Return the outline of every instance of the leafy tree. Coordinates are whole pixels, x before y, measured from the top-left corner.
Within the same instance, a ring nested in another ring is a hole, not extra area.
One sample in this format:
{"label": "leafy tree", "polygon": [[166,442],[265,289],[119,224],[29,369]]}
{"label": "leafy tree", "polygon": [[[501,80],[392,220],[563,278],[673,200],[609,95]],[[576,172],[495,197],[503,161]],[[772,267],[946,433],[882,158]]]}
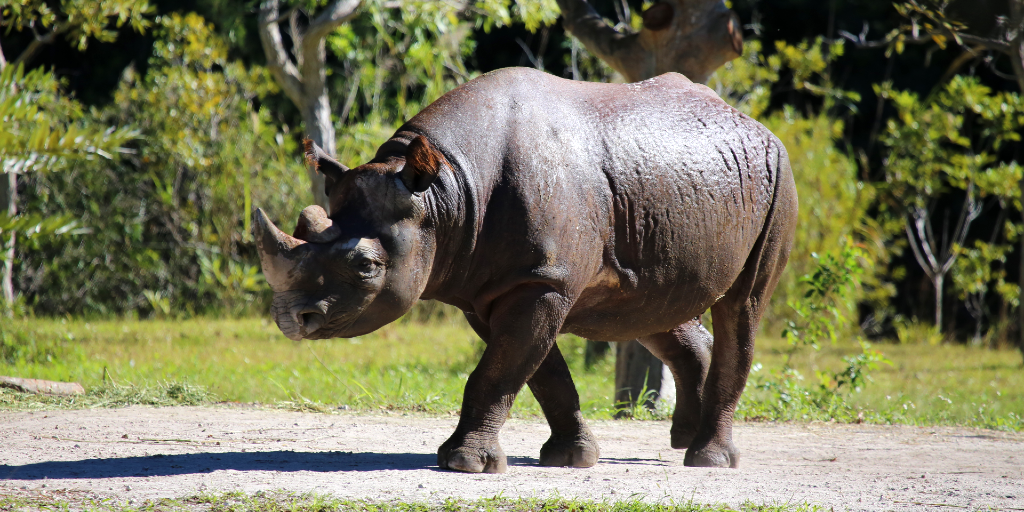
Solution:
{"label": "leafy tree", "polygon": [[[911,0],[893,5],[906,21],[888,32],[882,40],[867,40],[868,26],[857,36],[840,29],[839,34],[862,48],[886,48],[886,56],[903,53],[908,44],[933,44],[942,49],[953,44],[962,48],[963,52],[948,68],[944,79],[952,76],[960,68],[970,62],[985,62],[996,75],[1015,80],[1019,93],[1024,94],[1024,0],[1008,0],[1006,15],[997,16],[995,28],[990,34],[978,33],[960,21],[952,18],[947,12],[951,2],[947,0]],[[1018,307],[1018,346],[1024,355],[1024,308]],[[1024,288],[1024,237],[1019,237],[1019,288]],[[1012,73],[1008,75],[997,69],[997,63],[1008,60]],[[1024,178],[1016,182],[1019,196],[1024,189]],[[1015,296],[1011,292],[1003,297]]]}
{"label": "leafy tree", "polygon": [[976,345],[981,342],[983,321],[988,312],[985,298],[993,284],[998,293],[1011,295],[1003,298],[1005,303],[1016,299],[1016,286],[1005,281],[1006,271],[997,264],[1005,262],[1005,257],[1013,247],[1005,244],[992,244],[976,239],[973,248],[955,247],[960,256],[956,261],[952,274],[954,287],[970,314],[975,320],[975,328],[972,340]]}
{"label": "leafy tree", "polygon": [[[1005,203],[1015,197],[1019,208],[1019,195],[1012,185],[1021,179],[1020,165],[999,161],[997,155],[1006,141],[1020,141],[1019,129],[1024,125],[1024,102],[1019,95],[1011,93],[994,93],[973,78],[957,76],[936,93],[923,100],[913,93],[896,91],[888,83],[876,88],[880,96],[893,101],[898,117],[889,120],[882,142],[888,150],[885,165],[890,211],[906,219],[905,229],[908,241],[916,259],[932,282],[934,290],[935,327],[941,330],[943,314],[943,285],[946,275],[954,266],[962,251],[971,223],[977,218],[986,199],[991,198]],[[955,224],[950,225],[948,211],[939,229],[934,226],[938,199],[957,191],[964,196]]]}
{"label": "leafy tree", "polygon": [[77,232],[71,219],[19,215],[17,203],[17,175],[45,168],[51,171],[71,160],[98,156],[109,158],[136,134],[130,129],[90,125],[76,102],[62,94],[57,80],[48,72],[38,69],[25,72],[26,67],[41,48],[63,34],[81,50],[85,49],[91,39],[110,42],[117,36],[110,23],[119,27],[128,22],[140,32],[149,24],[145,17],[152,9],[145,0],[64,0],[56,10],[42,0],[0,0],[0,25],[8,34],[29,29],[34,37],[10,65],[0,47],[0,114],[5,130],[0,136],[0,156],[4,175],[0,182],[0,252],[2,300],[8,312],[14,301],[13,269],[17,234],[36,236],[43,234]]}
{"label": "leafy tree", "polygon": [[229,46],[202,17],[193,14],[158,17],[157,38],[145,77],[127,69],[111,106],[93,114],[101,124],[134,124],[142,135],[130,156],[116,164],[95,161],[79,162],[60,175],[37,174],[25,203],[42,211],[71,212],[93,231],[78,244],[43,244],[40,251],[25,256],[23,289],[37,311],[49,313],[193,313],[213,311],[240,312],[264,299],[267,288],[259,273],[248,225],[253,204],[262,204],[278,211],[295,211],[300,205],[294,177],[299,167],[290,154],[298,148],[286,129],[277,127],[265,109],[257,110],[253,103],[276,89],[264,68],[245,66],[229,57]]}

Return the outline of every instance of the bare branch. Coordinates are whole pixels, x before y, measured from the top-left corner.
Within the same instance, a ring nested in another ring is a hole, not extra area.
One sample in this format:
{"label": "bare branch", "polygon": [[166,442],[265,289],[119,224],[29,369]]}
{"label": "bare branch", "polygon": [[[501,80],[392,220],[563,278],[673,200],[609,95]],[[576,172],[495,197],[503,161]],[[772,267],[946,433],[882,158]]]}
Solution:
{"label": "bare branch", "polygon": [[289,18],[292,14],[294,12],[300,8],[297,6],[293,6],[288,9],[275,18],[265,22],[268,23],[276,24]]}
{"label": "bare branch", "polygon": [[905,229],[908,239],[909,244],[916,259],[920,266],[925,272],[929,279],[933,279],[934,277],[929,266],[928,266],[927,262],[921,253],[918,244],[918,240],[916,239],[911,227],[911,223],[907,222],[905,225]]}
{"label": "bare branch", "polygon": [[54,41],[58,35],[68,30],[71,25],[67,23],[61,23],[54,26],[53,30],[43,35],[33,32],[34,38],[12,64],[16,66],[20,64],[26,64],[41,50],[43,46],[50,44]]}
{"label": "bare branch", "polygon": [[325,88],[326,76],[326,54],[324,38],[339,26],[355,16],[356,11],[362,0],[336,0],[311,22],[301,37],[301,75],[308,94],[315,96],[322,94]]}
{"label": "bare branch", "polygon": [[962,33],[957,33],[957,34],[963,43],[977,46],[981,46],[987,49],[997,51],[1006,54],[1011,54],[1012,52],[1011,45],[1006,42],[994,39],[981,37]]}
{"label": "bare branch", "polygon": [[303,53],[298,49],[302,48],[303,32],[299,25],[299,18],[300,14],[306,14],[297,9],[293,9],[289,15],[288,20],[288,29],[292,42],[294,60],[297,67],[301,70],[303,67]]}
{"label": "bare branch", "polygon": [[910,244],[917,259],[922,268],[930,278],[934,279],[937,274],[939,266],[933,253],[932,248],[933,241],[932,237],[928,236],[928,212],[922,208],[916,208],[912,213],[917,234],[916,240],[910,233],[909,222],[907,228]]}
{"label": "bare branch", "polygon": [[530,48],[523,42],[521,38],[516,38],[517,44],[522,48],[528,59],[535,68],[542,71],[544,70],[543,61],[543,57],[541,56],[539,61]]}
{"label": "bare branch", "polygon": [[624,34],[607,24],[586,0],[556,0],[562,12],[564,28],[570,32],[591,52],[632,81],[637,79],[626,67],[620,57],[642,50],[637,43],[635,34]]}
{"label": "bare branch", "polygon": [[[921,44],[932,43],[937,36],[961,41],[965,49],[969,45],[977,46],[1007,54],[1011,54],[1011,45],[1004,41],[946,30],[938,30],[916,35],[902,40],[906,44]],[[896,40],[894,36],[879,40],[872,41],[866,40],[866,29],[857,35],[843,30],[837,32],[841,37],[851,42],[857,47],[869,49],[888,47]]]}
{"label": "bare branch", "polygon": [[311,22],[304,35],[304,39],[322,39],[339,26],[354,17],[358,8],[361,4],[361,0],[336,0]]}
{"label": "bare branch", "polygon": [[260,38],[267,60],[267,66],[287,96],[298,106],[304,103],[303,83],[298,71],[285,49],[277,22],[279,6],[279,0],[265,0],[261,6],[258,25]]}
{"label": "bare branch", "polygon": [[[967,190],[967,196],[963,204],[959,218],[953,233],[954,241],[954,245],[962,247],[966,239],[969,229],[971,223],[979,217],[983,210],[984,203],[979,203],[975,198],[973,194],[974,184],[969,182]],[[952,266],[959,254],[955,251],[950,251],[942,257],[946,259],[941,268],[941,272],[946,273]]]}

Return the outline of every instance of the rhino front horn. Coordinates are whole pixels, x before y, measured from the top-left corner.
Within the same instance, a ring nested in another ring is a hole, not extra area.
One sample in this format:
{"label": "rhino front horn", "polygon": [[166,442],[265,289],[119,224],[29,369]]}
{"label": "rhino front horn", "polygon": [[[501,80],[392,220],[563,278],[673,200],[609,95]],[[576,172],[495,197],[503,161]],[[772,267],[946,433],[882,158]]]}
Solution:
{"label": "rhino front horn", "polygon": [[300,262],[306,251],[303,246],[306,242],[288,235],[276,227],[262,209],[257,208],[253,216],[253,231],[264,275],[271,288],[277,291],[286,291],[290,282],[297,273]]}

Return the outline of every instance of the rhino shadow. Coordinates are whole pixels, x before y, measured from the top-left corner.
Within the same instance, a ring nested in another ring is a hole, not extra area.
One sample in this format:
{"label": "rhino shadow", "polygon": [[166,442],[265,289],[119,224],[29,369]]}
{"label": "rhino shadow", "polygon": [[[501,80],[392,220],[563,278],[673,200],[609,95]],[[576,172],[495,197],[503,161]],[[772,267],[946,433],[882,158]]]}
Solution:
{"label": "rhino shadow", "polygon": [[[0,465],[0,480],[26,480],[168,476],[205,473],[221,470],[250,471],[276,471],[289,472],[300,471],[333,472],[431,469],[441,471],[437,466],[437,454],[410,453],[297,452],[292,451],[271,451],[267,452],[236,452],[159,455],[113,458],[96,458],[73,461],[50,461],[19,465]],[[522,464],[533,459],[519,458],[516,462]]]}

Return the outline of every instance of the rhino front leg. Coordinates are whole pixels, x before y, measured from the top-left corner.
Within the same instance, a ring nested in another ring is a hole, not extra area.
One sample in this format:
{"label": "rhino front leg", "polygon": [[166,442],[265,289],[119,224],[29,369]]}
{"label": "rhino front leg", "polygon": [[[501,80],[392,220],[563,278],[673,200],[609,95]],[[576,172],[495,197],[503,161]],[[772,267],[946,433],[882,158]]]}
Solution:
{"label": "rhino front leg", "polygon": [[709,368],[713,343],[712,335],[704,328],[698,317],[677,327],[670,332],[651,335],[639,339],[640,343],[669,367],[674,378],[677,394],[677,400],[671,430],[671,447],[679,449],[688,448],[695,437],[700,424],[703,388]]}
{"label": "rhino front leg", "polygon": [[459,424],[451,437],[438,450],[438,463],[441,468],[470,472],[501,473],[507,469],[506,458],[498,442],[498,433],[506,418],[516,396],[526,382],[540,367],[554,345],[556,336],[569,309],[571,302],[547,286],[537,285],[523,285],[493,301],[489,323],[490,333],[486,348],[476,368],[468,378]]}
{"label": "rhino front leg", "polygon": [[[528,386],[540,405],[552,431],[551,437],[545,442],[540,452],[540,464],[545,466],[578,467],[584,468],[595,465],[599,457],[599,449],[596,439],[584,422],[580,407],[579,396],[567,365],[556,343],[551,348],[541,365],[527,382]],[[466,318],[475,331],[486,343],[490,337],[490,328],[473,313],[466,313]]]}

